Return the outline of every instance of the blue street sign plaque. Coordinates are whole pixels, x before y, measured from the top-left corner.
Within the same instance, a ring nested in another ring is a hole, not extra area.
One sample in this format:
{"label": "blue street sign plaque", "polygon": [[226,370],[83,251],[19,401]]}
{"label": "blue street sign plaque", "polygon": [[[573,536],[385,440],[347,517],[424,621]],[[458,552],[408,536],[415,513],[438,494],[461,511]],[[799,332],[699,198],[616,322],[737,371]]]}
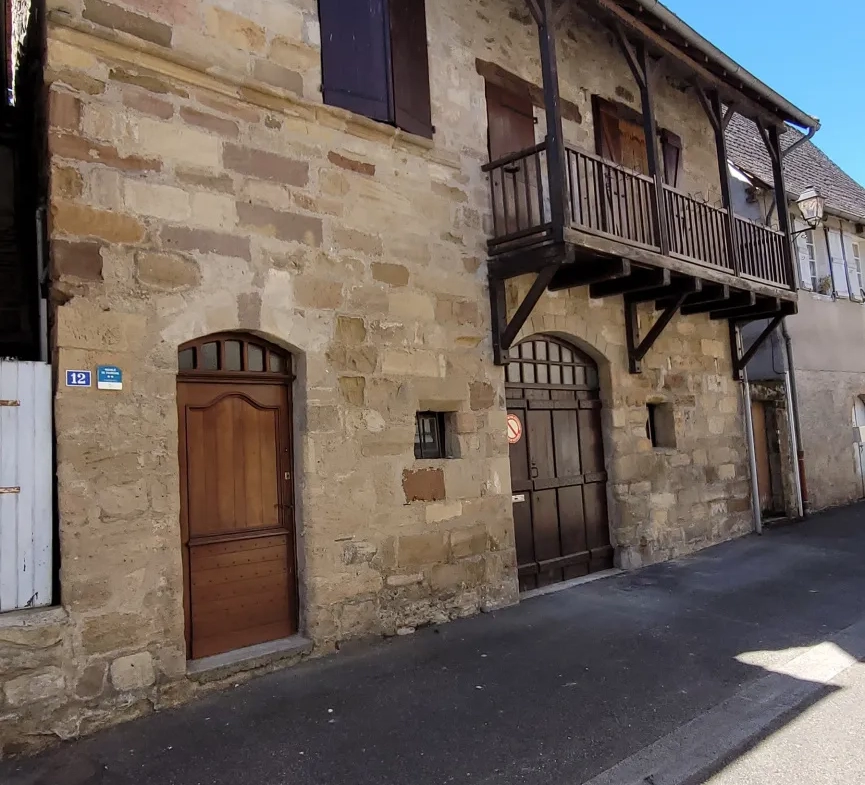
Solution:
{"label": "blue street sign plaque", "polygon": [[105,390],[122,390],[122,370],[116,366],[105,365],[97,367],[97,388]]}

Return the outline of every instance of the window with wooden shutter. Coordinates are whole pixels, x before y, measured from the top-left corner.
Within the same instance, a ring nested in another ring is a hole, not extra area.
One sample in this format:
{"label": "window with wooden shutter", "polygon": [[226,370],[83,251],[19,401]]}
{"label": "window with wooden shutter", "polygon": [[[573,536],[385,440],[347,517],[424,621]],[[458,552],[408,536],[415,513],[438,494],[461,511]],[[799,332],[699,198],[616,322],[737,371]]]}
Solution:
{"label": "window with wooden shutter", "polygon": [[347,3],[342,0],[319,0],[319,13],[322,47],[322,77],[323,99],[326,104],[341,107],[373,119],[388,122],[392,121],[393,115],[390,86],[390,39],[386,0],[363,0]]}
{"label": "window with wooden shutter", "polygon": [[661,130],[660,133],[663,161],[663,165],[664,183],[674,188],[678,186],[681,158],[682,142],[679,136],[667,130]]}
{"label": "window with wooden shutter", "polygon": [[327,104],[341,107],[378,121],[392,124],[409,132],[431,138],[432,132],[425,6],[424,0],[358,0],[348,3],[343,0],[319,0],[319,18],[321,27],[323,100]]}
{"label": "window with wooden shutter", "polygon": [[390,0],[390,20],[394,119],[397,126],[411,133],[432,138],[431,109],[425,4],[425,0]]}

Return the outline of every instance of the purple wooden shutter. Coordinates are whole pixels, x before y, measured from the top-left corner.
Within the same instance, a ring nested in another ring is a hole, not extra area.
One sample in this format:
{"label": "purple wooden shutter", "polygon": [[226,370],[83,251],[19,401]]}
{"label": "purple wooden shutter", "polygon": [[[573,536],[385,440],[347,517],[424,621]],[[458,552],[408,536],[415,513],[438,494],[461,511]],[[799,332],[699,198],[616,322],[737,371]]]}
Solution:
{"label": "purple wooden shutter", "polygon": [[319,17],[321,26],[323,99],[326,104],[341,107],[376,120],[393,123],[393,110],[390,98],[390,50],[386,0],[319,0]]}
{"label": "purple wooden shutter", "polygon": [[409,132],[431,138],[433,134],[431,112],[426,20],[424,0],[389,0],[391,45],[393,69],[393,93],[396,125]]}

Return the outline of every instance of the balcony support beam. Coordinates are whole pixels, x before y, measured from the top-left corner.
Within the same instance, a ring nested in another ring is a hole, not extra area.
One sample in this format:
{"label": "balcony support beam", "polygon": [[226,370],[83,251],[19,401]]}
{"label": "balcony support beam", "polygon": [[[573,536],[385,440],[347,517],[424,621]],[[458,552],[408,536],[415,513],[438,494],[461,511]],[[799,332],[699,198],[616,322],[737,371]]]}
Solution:
{"label": "balcony support beam", "polygon": [[[683,315],[687,315],[686,308],[693,305],[698,305],[708,303],[723,303],[729,300],[730,296],[730,289],[728,285],[707,284],[706,282],[701,282],[703,286],[703,290],[688,296],[682,307]],[[671,302],[670,298],[659,299],[656,303],[656,310],[664,310]]]}
{"label": "balcony support beam", "polygon": [[637,308],[638,303],[626,295],[624,299],[626,336],[629,364],[629,373],[638,375],[642,370],[642,360],[651,348],[678,311],[688,294],[683,292],[666,308],[643,339],[638,344],[639,329]]}
{"label": "balcony support beam", "polygon": [[632,266],[628,260],[618,258],[611,260],[583,261],[578,264],[564,264],[554,278],[549,287],[549,291],[558,291],[626,277],[631,275]]}
{"label": "balcony support beam", "polygon": [[783,320],[783,315],[775,316],[746,352],[742,344],[740,331],[736,321],[731,319],[729,325],[733,371],[734,380],[741,381],[743,377],[743,372],[750,361]]}
{"label": "balcony support beam", "polygon": [[702,280],[695,278],[673,281],[670,285],[631,293],[627,295],[628,299],[636,303],[656,301],[657,303],[663,300],[664,304],[655,310],[665,310],[683,294],[690,296],[702,291]]}
{"label": "balcony support beam", "polygon": [[614,28],[619,45],[640,91],[642,107],[642,115],[647,153],[648,173],[654,182],[651,204],[651,218],[655,238],[662,254],[668,256],[670,249],[668,223],[664,218],[665,212],[664,208],[663,175],[660,160],[654,106],[654,98],[653,75],[645,41],[641,39],[635,47],[631,43],[621,25],[615,23]]}
{"label": "balcony support beam", "polygon": [[650,270],[636,269],[631,275],[603,282],[595,283],[590,286],[590,297],[596,299],[649,290],[655,290],[659,288],[669,286],[671,282],[671,272],[666,269],[654,269]]}
{"label": "balcony support beam", "polygon": [[561,266],[561,261],[547,266],[538,273],[528,293],[520,304],[511,320],[507,322],[507,309],[505,283],[503,279],[491,278],[489,282],[492,319],[494,364],[504,366],[506,354],[555,274]]}
{"label": "balcony support beam", "polygon": [[756,295],[751,292],[733,292],[724,302],[710,301],[684,306],[682,310],[683,315],[694,315],[714,312],[718,313],[752,307],[756,304]]}
{"label": "balcony support beam", "polygon": [[725,130],[734,112],[731,110],[724,114],[719,91],[713,90],[708,93],[697,83],[695,90],[698,98],[710,122],[714,131],[723,208],[728,212],[724,222],[724,233],[732,266],[737,276],[741,274],[741,263],[735,236],[727,149],[726,144]]}

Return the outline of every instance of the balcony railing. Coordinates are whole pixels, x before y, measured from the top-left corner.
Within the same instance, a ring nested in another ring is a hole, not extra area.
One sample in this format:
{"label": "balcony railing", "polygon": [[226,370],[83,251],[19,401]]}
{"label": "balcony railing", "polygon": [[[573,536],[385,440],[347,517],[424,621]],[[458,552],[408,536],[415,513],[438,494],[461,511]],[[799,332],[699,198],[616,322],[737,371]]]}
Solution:
{"label": "balcony railing", "polygon": [[[706,204],[665,184],[662,195],[660,220],[664,222],[669,240],[671,257],[788,289],[794,286],[784,259],[784,234],[733,215],[732,235],[736,246],[736,257],[730,253],[728,227],[731,218],[728,210]],[[635,247],[660,253],[660,242],[653,219],[654,179],[567,145],[565,149],[569,203],[565,217],[572,228],[616,240]],[[546,161],[546,145],[543,143],[483,166],[490,177],[494,230],[489,245],[491,254],[539,243],[550,237],[552,229]],[[734,259],[738,259],[738,273]]]}

